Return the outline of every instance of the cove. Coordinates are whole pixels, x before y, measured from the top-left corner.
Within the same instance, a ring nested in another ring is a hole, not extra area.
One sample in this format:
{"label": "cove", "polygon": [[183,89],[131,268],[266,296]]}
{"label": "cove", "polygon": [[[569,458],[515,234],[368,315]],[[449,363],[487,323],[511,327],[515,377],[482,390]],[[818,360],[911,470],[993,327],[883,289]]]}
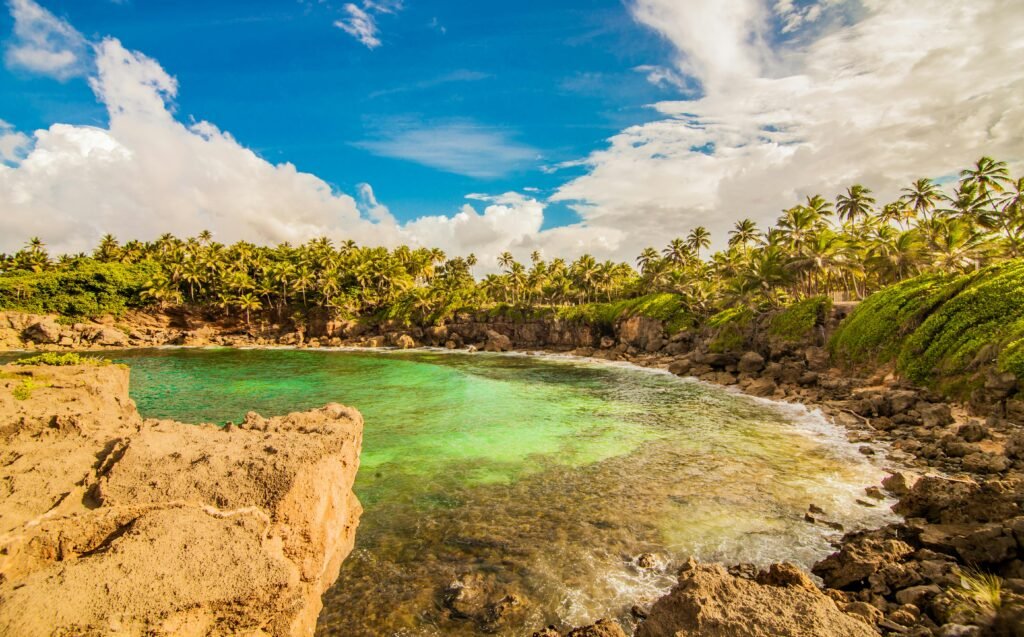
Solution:
{"label": "cove", "polygon": [[[317,635],[523,635],[550,623],[576,625],[611,615],[630,626],[629,606],[654,599],[672,587],[676,565],[691,555],[703,560],[766,563],[787,559],[807,566],[831,552],[829,530],[803,521],[804,513],[813,502],[848,529],[882,524],[892,517],[884,504],[872,509],[859,505],[864,487],[878,482],[883,474],[819,416],[796,406],[771,403],[653,370],[548,356],[317,350],[204,350],[164,349],[115,352],[113,358],[132,367],[131,392],[143,416],[194,422],[239,422],[250,409],[270,417],[337,401],[360,409],[365,419],[363,452],[356,490],[365,507],[355,547],[334,587],[326,593]],[[499,616],[455,612],[445,598],[457,580],[478,588],[494,600],[511,599]],[[634,559],[645,552],[656,556],[656,568],[638,569]]]}

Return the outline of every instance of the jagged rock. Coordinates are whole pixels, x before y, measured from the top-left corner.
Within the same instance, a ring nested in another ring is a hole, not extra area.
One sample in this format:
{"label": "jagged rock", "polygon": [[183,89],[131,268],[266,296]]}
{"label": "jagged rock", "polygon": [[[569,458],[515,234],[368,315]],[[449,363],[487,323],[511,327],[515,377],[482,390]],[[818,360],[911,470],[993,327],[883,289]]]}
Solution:
{"label": "jagged rock", "polygon": [[923,518],[934,524],[981,523],[1009,519],[1021,514],[1019,502],[1024,501],[1024,482],[1017,480],[998,481],[992,480],[980,484],[967,480],[955,480],[934,476],[925,476],[916,482],[911,490],[893,507],[894,511],[908,518]]}
{"label": "jagged rock", "polygon": [[636,628],[635,637],[775,637],[781,635],[792,637],[875,637],[876,633],[864,621],[841,611],[833,600],[817,589],[800,583],[785,586],[765,585],[730,575],[720,564],[705,565],[689,564],[682,572],[678,583],[670,594],[654,603],[647,618]]}
{"label": "jagged rock", "polygon": [[957,435],[966,442],[971,443],[977,443],[989,437],[988,431],[984,424],[975,420],[964,424],[958,428]]}
{"label": "jagged rock", "polygon": [[761,371],[765,365],[765,358],[755,351],[745,352],[736,365],[739,372],[753,374]]}
{"label": "jagged rock", "polygon": [[115,328],[105,326],[100,328],[97,335],[92,339],[95,344],[105,346],[119,347],[128,345],[129,339],[123,332]]}
{"label": "jagged rock", "polygon": [[910,488],[918,480],[918,476],[902,471],[898,471],[885,477],[882,481],[882,485],[886,491],[895,496],[904,496],[910,492]]}
{"label": "jagged rock", "polygon": [[60,325],[50,318],[42,318],[32,323],[25,328],[23,334],[26,339],[39,344],[56,344],[60,339],[62,331]]}
{"label": "jagged rock", "polygon": [[1011,434],[1007,439],[1005,445],[1005,452],[1008,457],[1020,460],[1024,460],[1024,428]]}
{"label": "jagged rock", "polygon": [[828,352],[824,348],[818,347],[809,347],[804,350],[804,355],[808,368],[814,371],[823,371],[829,368],[830,358]]}
{"label": "jagged rock", "polygon": [[[668,370],[671,373],[678,376],[684,376],[688,374],[692,368],[692,364],[689,359],[684,358],[682,359],[678,359],[674,361],[669,365]],[[1024,450],[1023,446],[1021,450]]]}
{"label": "jagged rock", "polygon": [[883,531],[851,533],[844,538],[840,550],[814,565],[812,572],[820,577],[828,588],[842,589],[866,579],[888,565],[898,563],[914,552],[913,548],[905,542],[891,537],[887,537]]}
{"label": "jagged rock", "polygon": [[395,342],[395,346],[401,349],[411,349],[416,347],[416,343],[414,339],[408,334],[402,334],[397,338]]}
{"label": "jagged rock", "polygon": [[363,421],[357,412],[339,405],[274,419],[248,418],[243,426],[224,428],[142,420],[128,394],[128,368],[114,365],[18,369],[49,380],[26,400],[12,401],[9,391],[0,391],[1,447],[11,455],[0,469],[0,483],[14,486],[0,494],[0,634],[24,637],[71,635],[259,634],[286,637],[312,634],[322,604],[321,595],[336,579],[343,559],[351,549],[361,508],[351,489],[357,466]]}
{"label": "jagged rock", "polygon": [[755,380],[746,388],[747,393],[755,396],[764,397],[768,397],[774,395],[778,389],[778,387],[773,379],[768,377],[763,377]]}
{"label": "jagged rock", "polygon": [[922,424],[927,427],[939,427],[948,425],[954,422],[954,420],[949,405],[942,403],[927,403],[918,406],[918,411],[920,412]]}
{"label": "jagged rock", "polygon": [[985,474],[994,474],[1006,471],[1011,466],[1011,461],[1004,455],[1000,454],[988,453],[979,451],[965,456],[961,465],[964,470],[969,472]]}
{"label": "jagged rock", "polygon": [[486,330],[486,342],[484,346],[484,351],[491,352],[504,352],[512,350],[512,343],[509,337],[492,330]]}

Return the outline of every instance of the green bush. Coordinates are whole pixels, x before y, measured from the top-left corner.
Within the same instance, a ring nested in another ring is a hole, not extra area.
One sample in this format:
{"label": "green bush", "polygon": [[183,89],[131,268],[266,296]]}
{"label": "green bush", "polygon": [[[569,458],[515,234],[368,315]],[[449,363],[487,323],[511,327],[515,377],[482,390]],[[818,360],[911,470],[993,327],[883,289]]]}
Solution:
{"label": "green bush", "polygon": [[697,326],[696,317],[691,313],[682,296],[670,293],[658,293],[610,303],[593,303],[576,306],[559,307],[556,311],[556,315],[565,320],[585,322],[610,330],[620,320],[635,316],[640,316],[661,321],[665,324],[665,331],[670,335]]}
{"label": "green bush", "polygon": [[736,351],[744,348],[754,317],[754,311],[744,306],[737,306],[720,312],[708,318],[706,325],[712,330],[713,336],[708,345],[710,351],[718,353]]}
{"label": "green bush", "polygon": [[14,365],[23,366],[38,365],[53,366],[69,366],[80,365],[103,366],[111,364],[110,360],[92,356],[87,356],[71,352],[62,354],[54,352],[48,352],[42,354],[17,360],[13,362]]}
{"label": "green bush", "polygon": [[36,389],[48,386],[48,383],[31,378],[26,378],[12,389],[12,394],[15,399],[21,401],[28,400]]}
{"label": "green bush", "polygon": [[155,263],[146,262],[138,264],[102,263],[87,259],[62,269],[39,272],[16,271],[0,275],[0,309],[23,311],[33,313],[53,313],[68,317],[87,317],[121,313],[129,308],[143,307],[147,302],[141,297],[145,282],[155,275],[159,268]]}
{"label": "green bush", "polygon": [[830,350],[838,362],[854,365],[895,362],[897,371],[914,382],[940,389],[955,397],[966,398],[972,388],[983,382],[980,372],[989,367],[1013,373],[1024,381],[1024,259],[1016,259],[966,274],[929,274],[892,286],[869,297],[844,322],[830,341]]}
{"label": "green bush", "polygon": [[807,338],[817,326],[825,324],[832,305],[831,298],[820,296],[802,300],[791,305],[770,318],[768,329],[769,334],[790,342],[798,342]]}

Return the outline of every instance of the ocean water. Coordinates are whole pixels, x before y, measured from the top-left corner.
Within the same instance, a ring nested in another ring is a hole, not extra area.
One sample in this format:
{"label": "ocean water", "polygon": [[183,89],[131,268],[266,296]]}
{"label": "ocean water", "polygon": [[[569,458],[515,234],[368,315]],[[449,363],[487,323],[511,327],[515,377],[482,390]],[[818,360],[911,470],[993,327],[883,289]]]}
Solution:
{"label": "ocean water", "polygon": [[[796,406],[771,403],[653,370],[549,356],[310,350],[161,349],[114,353],[116,359],[132,366],[131,391],[143,415],[192,422],[240,421],[249,409],[270,416],[337,402],[357,407],[365,417],[364,448],[355,489],[365,508],[354,551],[343,566],[339,580],[326,594],[317,634],[345,636],[526,635],[548,624],[574,625],[615,616],[630,627],[630,605],[648,603],[672,587],[674,570],[687,558],[765,564],[784,559],[808,566],[830,552],[835,533],[803,521],[804,513],[813,502],[849,529],[891,519],[885,502],[872,509],[855,502],[884,474],[819,415]],[[486,602],[506,601],[506,614],[471,610],[460,618],[444,602],[451,583],[467,577],[480,584]],[[640,569],[634,559],[645,552],[655,555],[656,568]]]}

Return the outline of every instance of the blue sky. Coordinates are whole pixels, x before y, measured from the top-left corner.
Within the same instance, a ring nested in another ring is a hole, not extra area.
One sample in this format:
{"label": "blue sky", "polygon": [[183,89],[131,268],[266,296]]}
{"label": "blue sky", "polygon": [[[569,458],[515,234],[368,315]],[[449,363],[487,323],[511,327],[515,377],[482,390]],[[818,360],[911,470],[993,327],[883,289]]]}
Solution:
{"label": "blue sky", "polygon": [[320,235],[368,244],[441,247],[450,254],[477,253],[485,273],[505,249],[524,259],[533,251],[571,258],[583,253],[630,262],[646,246],[660,247],[700,225],[711,230],[714,248],[723,247],[735,222],[747,216],[766,230],[784,209],[815,193],[830,197],[856,182],[866,184],[884,204],[915,178],[949,176],[986,154],[1007,161],[1015,174],[1024,168],[1024,3],[998,0],[585,0],[498,2],[403,0],[258,0],[249,2],[142,0],[5,0],[0,24],[0,251],[13,251],[38,234],[56,251],[88,250],[104,233],[147,240],[166,232],[189,236],[209,228],[220,241],[301,242]]}
{"label": "blue sky", "polygon": [[[652,85],[636,67],[668,62],[674,49],[663,38],[635,22],[619,0],[528,1],[515,3],[445,2],[407,2],[401,10],[377,16],[381,44],[371,49],[333,24],[346,16],[343,2],[264,0],[243,3],[133,0],[129,2],[49,0],[42,5],[89,37],[117,36],[127,48],[145,52],[179,80],[178,118],[210,120],[271,162],[288,161],[347,192],[366,181],[400,220],[457,210],[467,193],[539,188],[550,192],[573,173],[545,174],[544,166],[585,157],[619,130],[656,118],[649,103],[679,95],[677,87]],[[82,77],[60,81],[5,67],[1,75],[0,116],[22,131],[44,128],[56,122],[105,126],[108,116]],[[561,225],[577,217],[566,205],[556,205],[546,211],[546,226]],[[12,33],[12,17],[0,16],[0,34]]]}

